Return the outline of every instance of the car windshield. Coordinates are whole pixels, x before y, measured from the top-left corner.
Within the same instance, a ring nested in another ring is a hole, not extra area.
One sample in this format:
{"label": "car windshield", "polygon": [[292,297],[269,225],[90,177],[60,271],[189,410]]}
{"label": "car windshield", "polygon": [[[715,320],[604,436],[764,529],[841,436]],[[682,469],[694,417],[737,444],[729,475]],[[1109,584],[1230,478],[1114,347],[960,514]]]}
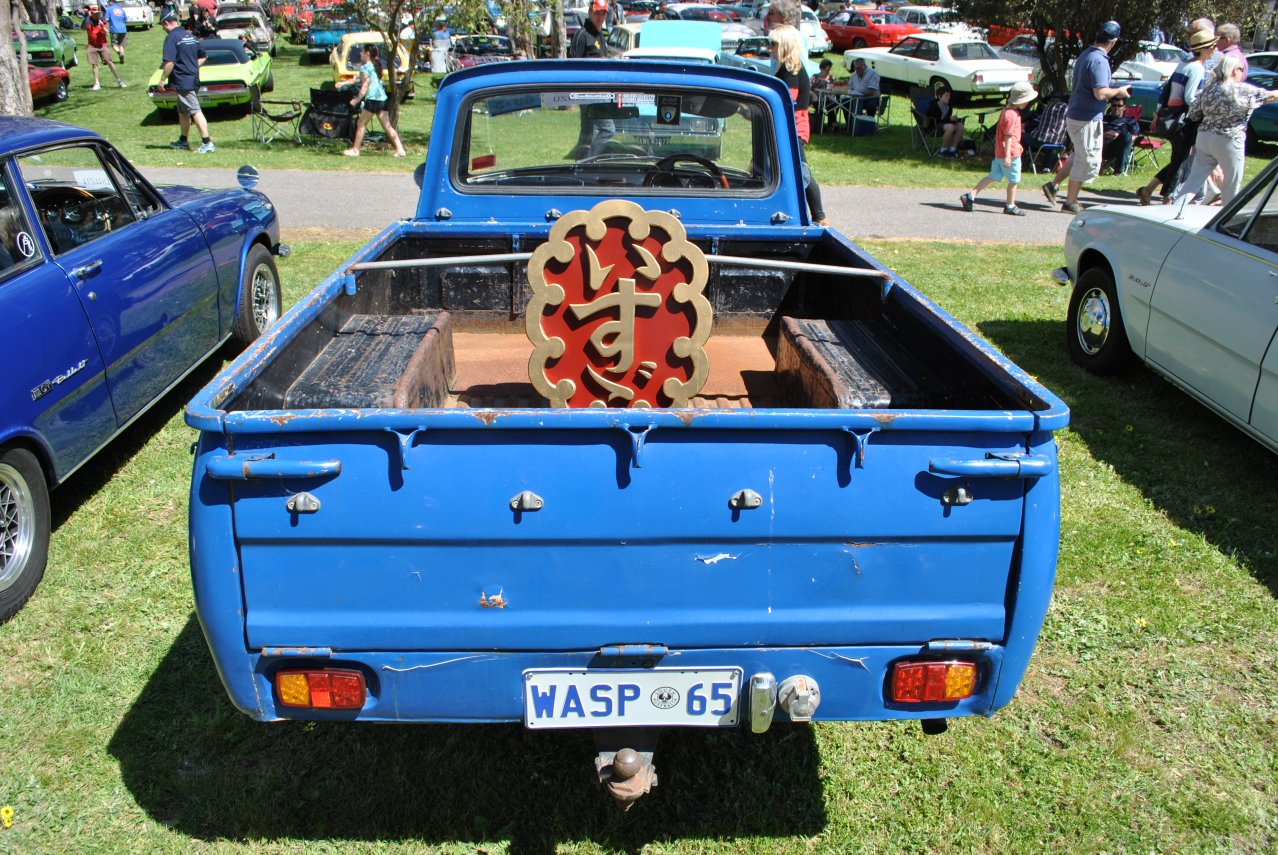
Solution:
{"label": "car windshield", "polygon": [[[23,28],[22,31],[24,37],[27,42],[38,41],[49,41],[49,33],[43,30]],[[17,37],[15,33],[12,39],[16,40]]]}
{"label": "car windshield", "polygon": [[509,55],[514,52],[508,38],[493,36],[474,36],[460,38],[454,46],[454,52],[472,55]]}
{"label": "car windshield", "polygon": [[747,38],[741,40],[738,44],[736,54],[743,56],[762,58],[770,58],[770,45],[768,39],[764,38]]}
{"label": "car windshield", "polygon": [[985,42],[959,42],[949,45],[949,51],[953,59],[957,61],[981,61],[999,58],[998,54]]}
{"label": "car windshield", "polygon": [[465,105],[459,118],[467,123],[456,164],[455,182],[462,188],[499,192],[548,190],[592,195],[668,193],[676,187],[680,194],[723,193],[768,189],[776,179],[775,153],[766,106],[754,99],[686,88],[621,88],[600,86],[594,88],[505,90],[499,94],[481,95]]}
{"label": "car windshield", "polygon": [[236,65],[247,60],[247,55],[243,58],[239,57],[234,51],[227,49],[212,49],[206,51],[207,59],[203,65],[212,66]]}
{"label": "car windshield", "polygon": [[217,19],[219,28],[242,29],[247,29],[259,27],[258,21],[253,15],[227,15]]}
{"label": "car windshield", "polygon": [[874,13],[865,15],[869,22],[876,25],[895,24],[902,24],[905,22],[899,16],[889,13]]}
{"label": "car windshield", "polygon": [[1153,61],[1169,63],[1178,63],[1189,59],[1189,54],[1177,48],[1169,46],[1162,46],[1157,48],[1141,51],[1147,53],[1152,57]]}

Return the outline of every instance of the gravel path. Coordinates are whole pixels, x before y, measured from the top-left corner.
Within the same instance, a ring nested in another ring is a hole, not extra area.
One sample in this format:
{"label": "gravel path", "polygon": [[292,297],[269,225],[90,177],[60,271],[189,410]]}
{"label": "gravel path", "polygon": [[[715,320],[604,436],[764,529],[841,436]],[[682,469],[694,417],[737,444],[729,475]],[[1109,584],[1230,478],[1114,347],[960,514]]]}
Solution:
{"label": "gravel path", "polygon": [[[1042,176],[1028,175],[1023,182],[1017,203],[1029,214],[1020,218],[1002,214],[1002,189],[994,188],[979,199],[975,213],[962,213],[958,190],[826,186],[821,189],[832,225],[851,238],[906,238],[1061,245],[1070,216],[1049,208],[1041,192]],[[259,186],[276,204],[285,232],[301,229],[332,229],[377,232],[392,220],[414,216],[418,190],[410,176],[402,173],[367,173],[280,170],[263,172]],[[155,183],[181,183],[209,187],[236,187],[234,169],[145,169],[146,176]],[[1121,193],[1108,200],[1085,190],[1080,198],[1084,202],[1136,202],[1134,193]]]}

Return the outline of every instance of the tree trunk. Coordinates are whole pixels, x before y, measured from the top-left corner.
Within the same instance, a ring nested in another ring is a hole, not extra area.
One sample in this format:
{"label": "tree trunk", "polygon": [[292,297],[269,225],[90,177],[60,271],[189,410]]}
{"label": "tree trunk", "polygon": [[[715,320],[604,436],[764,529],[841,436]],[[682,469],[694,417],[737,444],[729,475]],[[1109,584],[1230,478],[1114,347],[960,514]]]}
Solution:
{"label": "tree trunk", "polygon": [[536,58],[536,43],[534,39],[534,30],[530,17],[532,6],[530,0],[509,0],[506,6],[507,22],[507,33],[516,51],[523,56],[529,58]]}
{"label": "tree trunk", "polygon": [[57,5],[55,0],[21,0],[28,18],[32,23],[52,24],[56,26],[58,22]]}
{"label": "tree trunk", "polygon": [[563,0],[552,0],[551,7],[552,20],[551,35],[551,54],[557,58],[566,58],[568,46],[566,32],[566,23],[563,11]]}
{"label": "tree trunk", "polygon": [[18,26],[21,22],[21,6],[12,7],[7,0],[0,0],[0,34],[15,31],[20,35],[16,53],[13,40],[7,37],[0,39],[0,115],[32,115],[33,108],[28,81],[26,45]]}

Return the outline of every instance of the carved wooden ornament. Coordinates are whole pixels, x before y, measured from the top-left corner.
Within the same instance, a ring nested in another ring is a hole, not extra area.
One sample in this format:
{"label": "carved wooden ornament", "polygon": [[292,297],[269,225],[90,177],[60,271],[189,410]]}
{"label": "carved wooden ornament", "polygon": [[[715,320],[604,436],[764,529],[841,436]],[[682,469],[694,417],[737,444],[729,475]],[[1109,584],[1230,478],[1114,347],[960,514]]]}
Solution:
{"label": "carved wooden ornament", "polygon": [[704,294],[709,268],[703,252],[688,240],[681,222],[666,212],[648,211],[627,200],[606,200],[587,211],[571,211],[557,220],[546,243],[534,250],[527,271],[532,293],[526,312],[526,331],[535,348],[528,364],[531,383],[556,407],[685,407],[704,384],[710,370],[704,348],[712,327],[712,308]]}

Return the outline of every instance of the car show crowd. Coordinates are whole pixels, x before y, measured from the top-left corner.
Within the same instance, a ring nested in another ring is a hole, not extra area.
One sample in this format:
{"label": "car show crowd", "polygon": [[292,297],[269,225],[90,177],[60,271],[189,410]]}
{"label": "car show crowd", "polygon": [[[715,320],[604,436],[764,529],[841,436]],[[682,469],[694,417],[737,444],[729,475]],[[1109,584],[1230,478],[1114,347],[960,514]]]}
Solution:
{"label": "car show crowd", "polygon": [[[774,54],[776,26],[793,26],[800,38],[804,85],[805,105],[795,108],[801,135],[826,132],[873,133],[886,119],[889,93],[908,91],[914,134],[928,154],[943,158],[990,157],[989,179],[1008,182],[1007,213],[1021,215],[1013,200],[1022,167],[1054,173],[1043,189],[1050,202],[1069,214],[1081,210],[1077,190],[1104,171],[1126,176],[1141,160],[1155,165],[1155,175],[1135,191],[1141,205],[1188,195],[1199,201],[1225,201],[1236,192],[1245,146],[1258,141],[1278,140],[1278,110],[1263,109],[1278,98],[1278,53],[1242,54],[1239,25],[1204,20],[1156,26],[1136,37],[1129,58],[1115,66],[1109,56],[1123,36],[1120,22],[1108,21],[1071,68],[1064,92],[1044,85],[1040,55],[1051,42],[1016,24],[983,28],[969,25],[945,6],[819,0],[747,0],[719,3],[660,0],[568,0],[563,9],[567,56],[615,56],[638,51],[646,21],[709,21],[721,27],[718,62],[790,78]],[[404,147],[384,108],[385,96],[390,66],[399,80],[409,59],[403,47],[392,57],[381,33],[341,1],[159,0],[155,9],[146,0],[74,1],[63,12],[62,30],[82,31],[95,91],[106,69],[122,89],[129,29],[159,24],[182,33],[166,40],[163,63],[178,61],[175,44],[187,44],[191,58],[178,62],[186,96],[167,87],[174,73],[155,72],[147,93],[160,110],[176,110],[182,131],[174,147],[183,148],[188,124],[204,125],[199,152],[214,151],[200,110],[227,105],[252,106],[274,86],[270,63],[278,38],[307,46],[307,56],[329,59],[340,110],[349,101],[349,114],[335,125],[355,156],[370,118],[378,117],[397,155]],[[533,44],[519,48],[497,0],[488,0],[487,14],[465,24],[442,15],[421,41],[419,69],[439,74],[486,63],[554,55],[551,12],[534,4]],[[61,100],[67,97],[67,69],[76,65],[75,39],[49,25],[22,28],[30,51],[32,96]],[[400,39],[412,43],[413,20],[405,15]],[[836,75],[832,52],[840,53],[848,76]],[[999,106],[966,103],[979,98],[1000,100]],[[1005,112],[1014,105],[1016,122]]]}

